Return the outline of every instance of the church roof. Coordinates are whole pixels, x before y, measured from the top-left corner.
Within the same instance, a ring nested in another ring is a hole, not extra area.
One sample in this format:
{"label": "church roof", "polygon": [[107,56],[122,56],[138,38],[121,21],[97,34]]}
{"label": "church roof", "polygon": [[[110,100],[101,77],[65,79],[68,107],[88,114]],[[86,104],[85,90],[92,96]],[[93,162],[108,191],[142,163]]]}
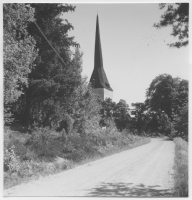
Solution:
{"label": "church roof", "polygon": [[103,66],[102,50],[101,47],[100,33],[99,28],[99,21],[98,16],[97,14],[96,30],[95,47],[94,67],[94,68],[90,81],[90,82],[94,88],[105,88],[109,90],[113,91],[109,83],[105,72]]}

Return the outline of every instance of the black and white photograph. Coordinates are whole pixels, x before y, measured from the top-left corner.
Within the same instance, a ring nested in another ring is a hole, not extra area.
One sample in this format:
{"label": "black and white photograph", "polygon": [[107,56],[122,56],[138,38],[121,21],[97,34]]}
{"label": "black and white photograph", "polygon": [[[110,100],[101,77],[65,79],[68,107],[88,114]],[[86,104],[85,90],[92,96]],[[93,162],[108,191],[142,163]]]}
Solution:
{"label": "black and white photograph", "polygon": [[24,2],[4,1],[2,5],[3,17],[2,29],[3,43],[3,107],[2,111],[3,131],[3,197],[88,197],[161,198],[189,197],[188,152],[188,131],[189,127],[188,108],[190,69],[189,26],[190,1],[173,2],[125,2],[112,1],[77,3],[69,2]]}

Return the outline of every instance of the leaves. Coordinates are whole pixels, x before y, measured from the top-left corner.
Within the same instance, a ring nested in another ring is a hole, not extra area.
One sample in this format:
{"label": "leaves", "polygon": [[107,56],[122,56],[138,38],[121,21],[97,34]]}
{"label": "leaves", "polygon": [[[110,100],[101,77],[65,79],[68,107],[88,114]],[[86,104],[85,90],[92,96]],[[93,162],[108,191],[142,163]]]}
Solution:
{"label": "leaves", "polygon": [[131,112],[132,115],[133,113],[134,117],[132,121],[132,127],[136,128],[137,129],[139,134],[142,133],[140,132],[145,130],[146,122],[145,108],[145,104],[143,103],[139,103],[139,102],[137,103],[132,103],[133,108],[134,107]]}
{"label": "leaves", "polygon": [[116,103],[111,100],[113,99],[108,98],[106,99],[102,102],[101,117],[102,118],[100,122],[101,126],[109,126],[107,125],[111,122],[108,121],[112,120],[112,119],[116,105]]}
{"label": "leaves", "polygon": [[188,82],[187,80],[183,80],[179,78],[171,78],[173,77],[167,74],[163,74],[158,76],[151,82],[151,83],[148,89],[147,88],[146,96],[147,98],[145,102],[148,109],[148,110],[156,112],[159,118],[158,121],[159,122],[155,125],[160,128],[158,129],[166,133],[168,130],[174,132],[173,128],[175,129],[177,133],[175,134],[180,134],[182,131],[186,136],[188,133]]}
{"label": "leaves", "polygon": [[34,10],[29,5],[25,4],[3,4],[3,20],[4,24],[3,41],[3,53],[4,75],[4,91],[5,117],[5,121],[7,121],[7,117],[9,118],[7,111],[11,104],[17,101],[19,97],[23,94],[23,89],[28,86],[28,75],[31,71],[34,65],[33,63],[37,55],[37,50],[35,50],[35,43],[34,38],[29,35],[26,29],[28,23],[34,20]]}
{"label": "leaves", "polygon": [[[3,53],[4,63],[4,98],[5,104],[15,102],[19,97],[22,93],[22,85],[28,86],[28,75],[31,71],[33,63],[37,55],[37,51],[33,48],[35,48],[35,42],[33,37],[29,36],[26,30],[27,23],[33,20],[33,14],[34,10],[30,7],[23,4],[4,4],[4,32],[3,49],[4,55]],[[19,30],[19,33],[15,32]],[[22,38],[21,36],[22,33]]]}
{"label": "leaves", "polygon": [[[36,39],[36,46],[39,50],[38,58],[35,61],[36,66],[29,75],[30,81],[29,87],[26,92],[26,110],[29,109],[28,116],[33,122],[35,121],[45,126],[50,125],[52,120],[61,120],[63,113],[71,113],[71,105],[70,100],[76,87],[80,84],[81,80],[82,60],[81,61],[82,55],[80,51],[76,49],[74,55],[70,48],[74,46],[78,46],[73,37],[69,37],[67,32],[74,28],[68,21],[62,19],[61,17],[65,12],[74,11],[75,7],[65,4],[30,4],[35,10],[35,19],[38,27],[33,23],[29,24],[28,29],[29,33]],[[60,62],[62,58],[64,62]],[[44,35],[46,36],[47,40],[45,39]]]}
{"label": "leaves", "polygon": [[178,41],[174,43],[169,44],[170,47],[175,47],[179,48],[188,45],[188,39],[189,13],[189,3],[177,3],[173,4],[169,3],[168,4],[162,3],[164,4],[160,4],[160,9],[164,9],[165,8],[167,9],[161,17],[161,19],[159,23],[155,23],[154,26],[158,28],[165,27],[170,25],[173,27],[172,34],[174,37],[177,37]]}

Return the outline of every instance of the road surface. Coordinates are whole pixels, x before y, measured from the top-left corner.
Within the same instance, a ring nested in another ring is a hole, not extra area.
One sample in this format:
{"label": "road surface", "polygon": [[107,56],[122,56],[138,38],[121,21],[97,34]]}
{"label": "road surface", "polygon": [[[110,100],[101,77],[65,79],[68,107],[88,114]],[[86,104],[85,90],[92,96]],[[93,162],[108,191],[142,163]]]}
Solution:
{"label": "road surface", "polygon": [[161,138],[152,138],[151,142],[136,148],[112,155],[77,167],[57,174],[41,178],[38,180],[34,181],[11,188],[4,191],[4,196],[55,196],[53,197],[62,196],[110,196],[117,197],[121,196],[134,197],[167,197],[171,196],[171,190],[173,187],[173,175],[174,153],[174,141],[167,141]]}

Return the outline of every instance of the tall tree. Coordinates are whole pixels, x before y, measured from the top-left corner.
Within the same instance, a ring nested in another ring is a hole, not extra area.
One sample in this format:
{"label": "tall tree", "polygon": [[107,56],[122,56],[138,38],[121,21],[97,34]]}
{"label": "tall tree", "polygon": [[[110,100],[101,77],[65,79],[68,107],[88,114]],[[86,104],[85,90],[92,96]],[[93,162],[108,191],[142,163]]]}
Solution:
{"label": "tall tree", "polygon": [[133,124],[134,128],[136,128],[138,132],[138,134],[141,134],[142,131],[145,131],[146,122],[145,121],[145,112],[144,114],[145,110],[145,104],[143,103],[132,103],[133,108],[134,107],[131,112],[132,115],[134,115],[134,120],[132,126]]}
{"label": "tall tree", "polygon": [[172,124],[166,113],[163,112],[159,114],[158,119],[158,130],[160,133],[165,135],[168,136],[171,134],[172,128]]}
{"label": "tall tree", "polygon": [[101,116],[101,120],[100,122],[101,126],[107,126],[109,125],[112,120],[113,122],[113,116],[116,105],[116,103],[111,100],[113,99],[108,98],[106,99],[102,102]]}
{"label": "tall tree", "polygon": [[113,114],[117,128],[121,131],[126,128],[130,119],[129,109],[129,105],[127,104],[125,100],[120,100],[116,105],[116,106],[114,110],[114,114]]}
{"label": "tall tree", "polygon": [[168,116],[169,117],[171,117],[172,113],[172,102],[173,98],[172,94],[174,91],[174,82],[172,76],[167,74],[163,74],[158,76],[151,82],[151,83],[146,93],[147,99],[146,103],[148,107],[150,107],[151,110],[156,112],[160,111],[164,111]]}
{"label": "tall tree", "polygon": [[33,62],[37,55],[37,50],[35,50],[35,39],[28,34],[27,27],[29,23],[34,21],[34,9],[30,5],[26,4],[19,4],[15,3],[13,4],[3,4],[3,53],[4,75],[4,93],[5,115],[5,119],[7,115],[6,113],[9,109],[10,104],[16,102],[23,92],[24,87],[28,87],[28,75],[31,71],[33,66]]}
{"label": "tall tree", "polygon": [[188,141],[188,104],[185,105],[181,108],[179,113],[175,116],[174,123],[174,128],[176,132],[176,136],[182,137],[183,138]]}
{"label": "tall tree", "polygon": [[147,120],[146,129],[145,128],[146,132],[153,134],[158,132],[159,130],[159,125],[160,127],[159,120],[159,116],[157,112],[153,111],[148,111],[147,115],[147,119],[146,122]]}
{"label": "tall tree", "polygon": [[73,58],[74,57],[69,47],[78,47],[78,44],[75,42],[73,37],[69,37],[67,32],[74,28],[67,20],[64,20],[64,12],[75,11],[75,7],[67,4],[45,4],[30,4],[35,10],[35,23],[31,23],[28,27],[28,31],[36,39],[36,45],[39,50],[39,54],[35,62],[36,66],[29,75],[30,81],[29,88],[27,89],[25,94],[26,104],[26,111],[25,118],[27,119],[28,125],[35,121],[44,126],[49,125],[54,118],[61,117],[62,113],[69,112],[69,99],[75,89],[79,84],[81,80],[81,68]]}
{"label": "tall tree", "polygon": [[71,108],[73,108],[71,113],[70,113],[74,120],[74,129],[83,136],[85,136],[98,130],[96,128],[100,128],[99,123],[100,119],[101,101],[98,97],[94,92],[91,86],[87,83],[87,79],[86,78],[82,78],[81,82],[78,87],[74,90],[73,94],[71,97],[70,102],[72,106]]}
{"label": "tall tree", "polygon": [[[154,118],[153,116],[154,121],[152,124],[151,119],[149,123],[148,122],[148,127],[155,123],[156,129],[167,134],[170,133],[172,134],[174,132],[173,128],[178,134],[181,129],[187,136],[188,132],[187,128],[188,122],[188,80],[183,80],[179,78],[174,78],[167,74],[163,74],[156,77],[151,83],[146,93],[147,98],[145,102],[148,110],[155,113]],[[182,127],[184,128],[179,128],[179,126]]]}
{"label": "tall tree", "polygon": [[165,4],[167,3],[161,3],[160,5],[159,3],[160,9],[164,9],[165,8],[166,10],[162,16],[161,15],[161,19],[159,23],[154,24],[155,27],[159,28],[169,26],[169,25],[173,27],[173,30],[171,35],[178,38],[178,41],[174,43],[168,44],[172,47],[176,47],[179,48],[187,45],[188,44],[188,40],[189,22],[189,3],[171,3]]}

